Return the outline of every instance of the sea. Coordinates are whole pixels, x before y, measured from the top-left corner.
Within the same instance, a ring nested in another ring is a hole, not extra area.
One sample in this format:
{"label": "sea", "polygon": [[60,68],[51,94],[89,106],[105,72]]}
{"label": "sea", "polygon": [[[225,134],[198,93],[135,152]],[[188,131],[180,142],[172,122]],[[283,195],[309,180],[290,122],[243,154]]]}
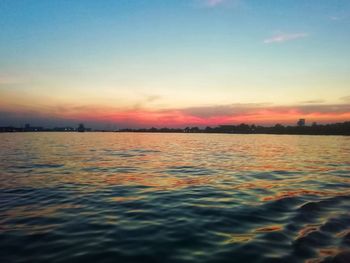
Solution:
{"label": "sea", "polygon": [[17,262],[120,262],[124,263],[221,262],[303,262],[307,263],[326,262],[350,262],[350,137],[338,136],[204,134],[191,134],[88,132],[82,133],[29,132],[0,134],[0,262],[6,263]]}

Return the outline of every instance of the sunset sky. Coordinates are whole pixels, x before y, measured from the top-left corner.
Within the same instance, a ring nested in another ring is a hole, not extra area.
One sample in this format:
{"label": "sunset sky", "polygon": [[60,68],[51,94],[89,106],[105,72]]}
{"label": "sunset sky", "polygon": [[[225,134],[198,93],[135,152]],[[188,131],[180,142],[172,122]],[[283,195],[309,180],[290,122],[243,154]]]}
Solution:
{"label": "sunset sky", "polygon": [[126,0],[66,0],[0,0],[0,126],[22,126],[26,123],[51,127],[76,124],[83,122],[88,126],[100,128],[210,126],[241,123],[269,125],[277,123],[295,124],[298,118],[306,118],[308,122],[330,123],[350,120],[350,0]]}

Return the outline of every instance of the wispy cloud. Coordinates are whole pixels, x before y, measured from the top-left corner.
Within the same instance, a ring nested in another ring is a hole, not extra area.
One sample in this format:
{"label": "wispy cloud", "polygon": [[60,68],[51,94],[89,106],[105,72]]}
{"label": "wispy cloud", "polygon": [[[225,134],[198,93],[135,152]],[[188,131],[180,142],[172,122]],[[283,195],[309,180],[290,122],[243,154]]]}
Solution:
{"label": "wispy cloud", "polygon": [[266,44],[278,43],[282,43],[285,42],[299,39],[303,38],[308,37],[308,34],[306,33],[281,33],[273,36],[264,40],[263,42]]}
{"label": "wispy cloud", "polygon": [[3,85],[16,84],[23,83],[24,81],[24,76],[17,75],[1,74],[0,72],[0,86]]}
{"label": "wispy cloud", "polygon": [[344,96],[346,97],[341,97],[340,100],[342,101],[349,102],[350,104],[350,96]]}
{"label": "wispy cloud", "polygon": [[300,103],[305,104],[320,104],[325,103],[325,100],[306,100],[308,101],[303,101]]}
{"label": "wispy cloud", "polygon": [[328,20],[335,21],[339,21],[344,20],[348,18],[348,15],[344,14],[340,14],[342,15],[334,15],[327,17],[330,19]]}
{"label": "wispy cloud", "polygon": [[210,8],[212,8],[220,6],[231,7],[236,6],[241,3],[241,0],[197,0],[200,4],[201,5]]}
{"label": "wispy cloud", "polygon": [[342,18],[338,16],[330,16],[329,19],[335,21],[341,20]]}
{"label": "wispy cloud", "polygon": [[161,96],[155,95],[144,95],[144,98],[139,101],[133,105],[132,109],[142,109],[147,107],[151,104],[152,104],[157,101],[161,99]]}
{"label": "wispy cloud", "polygon": [[205,5],[209,6],[210,7],[211,7],[217,6],[222,4],[227,0],[205,0]]}
{"label": "wispy cloud", "polygon": [[147,102],[153,102],[158,100],[161,99],[161,96],[157,95],[147,95],[145,99]]}

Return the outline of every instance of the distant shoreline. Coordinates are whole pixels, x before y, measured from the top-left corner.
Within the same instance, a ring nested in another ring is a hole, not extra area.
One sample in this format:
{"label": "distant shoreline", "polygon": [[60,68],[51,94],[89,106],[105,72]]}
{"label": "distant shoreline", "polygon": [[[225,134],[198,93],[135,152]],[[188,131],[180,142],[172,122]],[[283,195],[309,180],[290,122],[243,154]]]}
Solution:
{"label": "distant shoreline", "polygon": [[[169,132],[151,131],[153,132],[145,131],[116,131],[98,130],[94,130],[92,131],[88,131],[85,133],[119,133],[152,134],[216,134],[237,135],[299,135],[320,136],[350,136],[350,133],[337,133],[339,134],[331,133],[266,133],[268,132],[264,133],[263,132],[259,133],[246,133],[240,132],[242,133],[236,132],[237,133],[221,132],[199,132],[193,133],[179,132],[173,131]],[[78,132],[70,131],[28,131],[24,132],[10,131],[0,131],[0,134],[11,134],[38,133],[76,133]]]}
{"label": "distant shoreline", "polygon": [[[285,134],[269,133],[254,133],[256,134],[248,133],[195,133],[198,134],[210,134],[217,135],[221,134],[230,135],[278,135],[282,136],[286,135],[291,136],[289,135],[302,136],[347,136],[345,137],[350,136],[350,134],[291,134],[283,133]],[[149,134],[185,134],[187,133],[175,132],[170,132],[166,133],[160,132],[126,132],[106,131],[91,131],[86,133],[128,133]],[[40,132],[24,132],[27,133],[31,133],[29,134],[36,133],[75,133],[73,132],[68,132],[48,131],[44,131]],[[24,134],[21,132],[0,132],[0,134]]]}
{"label": "distant shoreline", "polygon": [[278,124],[268,127],[256,125],[241,124],[237,125],[222,125],[215,127],[211,127],[201,128],[197,127],[175,128],[154,128],[129,129],[109,130],[85,128],[82,123],[78,128],[66,127],[46,128],[38,126],[34,127],[27,125],[23,128],[11,127],[13,126],[0,127],[0,133],[45,132],[117,132],[124,133],[122,132],[143,133],[181,133],[230,134],[263,134],[286,135],[339,135],[350,136],[350,121],[347,122],[328,124],[321,124],[321,125],[314,123],[310,126],[303,125],[293,126],[285,126]]}

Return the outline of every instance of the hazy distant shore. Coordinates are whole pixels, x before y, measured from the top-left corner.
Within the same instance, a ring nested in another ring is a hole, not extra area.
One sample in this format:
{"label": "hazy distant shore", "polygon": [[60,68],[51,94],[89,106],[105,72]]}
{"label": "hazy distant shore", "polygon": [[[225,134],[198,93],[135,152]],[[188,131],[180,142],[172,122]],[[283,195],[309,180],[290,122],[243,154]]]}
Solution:
{"label": "hazy distant shore", "polygon": [[19,132],[75,132],[79,131],[90,132],[114,132],[157,133],[202,133],[225,134],[259,134],[304,135],[350,135],[350,121],[348,122],[329,124],[314,124],[310,126],[285,126],[278,124],[268,127],[264,126],[243,124],[235,125],[222,125],[215,127],[211,127],[201,128],[197,127],[175,128],[148,128],[132,129],[130,128],[114,130],[84,128],[82,131],[77,128],[67,127],[48,128],[40,127],[31,127],[21,128],[9,126],[5,127],[0,127],[0,133]]}

